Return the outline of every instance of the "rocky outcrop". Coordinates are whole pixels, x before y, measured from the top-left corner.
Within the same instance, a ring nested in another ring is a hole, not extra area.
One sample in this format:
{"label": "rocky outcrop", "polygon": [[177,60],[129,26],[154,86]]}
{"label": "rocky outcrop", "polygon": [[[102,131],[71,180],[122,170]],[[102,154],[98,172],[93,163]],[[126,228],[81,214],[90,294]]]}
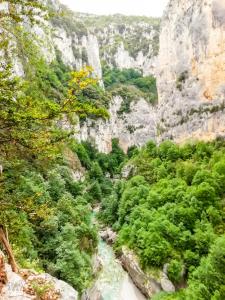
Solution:
{"label": "rocky outcrop", "polygon": [[117,236],[117,235],[111,228],[107,228],[104,230],[100,231],[100,235],[101,239],[109,244],[111,244],[115,243]]}
{"label": "rocky outcrop", "polygon": [[175,287],[171,281],[169,279],[167,275],[167,268],[168,267],[164,266],[163,270],[159,273],[157,277],[154,275],[145,273],[141,268],[138,261],[137,257],[135,256],[133,252],[125,247],[124,248],[123,246],[122,251],[120,258],[122,264],[124,268],[128,273],[131,278],[135,284],[143,294],[147,297],[151,297],[155,294],[161,291],[170,292],[175,292]]}
{"label": "rocky outcrop", "polygon": [[135,170],[135,166],[131,163],[126,164],[122,169],[121,172],[121,178],[127,179],[131,176],[132,176]]}
{"label": "rocky outcrop", "polygon": [[146,100],[142,98],[132,101],[129,112],[120,113],[121,104],[124,100],[119,96],[115,96],[111,102],[109,107],[110,119],[106,121],[101,119],[94,122],[90,119],[77,129],[78,133],[78,138],[81,140],[87,140],[91,141],[95,144],[99,151],[107,153],[111,151],[111,140],[118,137],[121,148],[126,152],[129,147],[134,145],[141,146],[151,139],[155,140],[156,136],[155,126],[156,122],[156,112],[154,107]]}
{"label": "rocky outcrop", "polygon": [[[50,300],[78,300],[78,295],[77,291],[73,289],[70,285],[63,281],[57,279],[48,274],[38,274],[28,270],[21,270],[19,274],[13,272],[10,265],[4,263],[5,266],[1,265],[0,272],[1,277],[0,280],[1,284],[0,295],[0,300],[33,300],[37,299]],[[5,275],[4,282],[2,279],[3,270]],[[0,254],[0,257],[3,258],[3,254]]]}
{"label": "rocky outcrop", "polygon": [[[48,23],[44,22],[43,26],[39,24],[30,29],[40,41],[40,48],[47,61],[53,61],[58,53],[65,64],[73,68],[79,69],[83,66],[88,64],[92,66],[98,78],[102,78],[102,62],[111,67],[139,69],[144,75],[151,74],[155,74],[159,44],[159,30],[160,20],[156,18],[140,17],[129,17],[120,15],[108,16],[99,16],[72,12],[57,0],[48,0],[49,8],[54,12],[54,16]],[[19,72],[22,76],[21,64],[19,60],[15,61],[15,70]]]}
{"label": "rocky outcrop", "polygon": [[225,5],[224,1],[218,0],[192,0],[188,1],[184,0],[171,0],[168,6],[162,22],[162,29],[160,39],[158,82],[159,104],[158,121],[157,128],[159,140],[171,138],[178,142],[182,142],[188,139],[195,139],[210,140],[219,137],[225,137],[225,67],[224,63],[225,59]]}
{"label": "rocky outcrop", "polygon": [[129,250],[124,247],[123,246],[122,253],[122,254],[120,258],[122,264],[124,268],[128,273],[132,279],[135,284],[141,291],[146,297],[151,297],[156,293],[160,291],[161,291],[161,286],[159,282],[152,277],[152,278],[144,273],[141,269],[137,260],[137,259],[133,253]]}

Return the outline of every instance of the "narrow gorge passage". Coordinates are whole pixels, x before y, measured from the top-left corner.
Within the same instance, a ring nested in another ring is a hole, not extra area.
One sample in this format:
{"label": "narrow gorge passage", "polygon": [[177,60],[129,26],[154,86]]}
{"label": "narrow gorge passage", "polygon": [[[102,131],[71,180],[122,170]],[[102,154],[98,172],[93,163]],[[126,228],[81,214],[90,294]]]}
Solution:
{"label": "narrow gorge passage", "polygon": [[[95,284],[94,290],[98,291],[101,300],[144,300],[146,299],[143,295],[134,284],[131,279],[127,273],[122,267],[120,263],[116,258],[112,248],[100,239],[98,247],[98,254],[101,259],[102,263],[102,269],[97,280]],[[93,295],[90,295],[90,300],[95,300],[97,296]]]}
{"label": "narrow gorge passage", "polygon": [[[120,261],[116,257],[113,248],[102,239],[99,234],[97,253],[99,259],[101,264],[101,270],[96,280],[93,284],[93,286],[87,293],[87,299],[90,300],[146,300],[146,298],[135,285],[127,272],[123,268]],[[93,212],[92,217],[92,221],[95,226],[99,227],[97,219],[96,214],[99,210],[98,206]]]}

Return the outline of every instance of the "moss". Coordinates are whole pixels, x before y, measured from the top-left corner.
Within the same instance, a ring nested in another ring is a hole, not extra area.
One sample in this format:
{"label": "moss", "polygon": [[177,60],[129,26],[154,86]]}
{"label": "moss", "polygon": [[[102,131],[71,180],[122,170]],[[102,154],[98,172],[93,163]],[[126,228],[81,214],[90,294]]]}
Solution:
{"label": "moss", "polygon": [[128,125],[127,128],[127,129],[131,135],[132,134],[136,131],[137,128],[136,127],[132,125]]}

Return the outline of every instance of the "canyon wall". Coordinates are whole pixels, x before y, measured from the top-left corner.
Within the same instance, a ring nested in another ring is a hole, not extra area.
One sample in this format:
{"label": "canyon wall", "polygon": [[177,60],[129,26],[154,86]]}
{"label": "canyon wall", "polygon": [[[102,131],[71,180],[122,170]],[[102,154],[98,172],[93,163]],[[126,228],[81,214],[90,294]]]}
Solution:
{"label": "canyon wall", "polygon": [[129,112],[120,113],[120,110],[123,98],[119,96],[114,96],[110,104],[109,111],[110,119],[106,121],[101,119],[95,121],[89,120],[82,125],[79,124],[77,131],[79,132],[78,138],[81,140],[89,140],[95,144],[99,151],[107,153],[111,151],[111,142],[113,138],[118,138],[120,146],[125,152],[132,146],[135,145],[139,147],[144,145],[148,141],[152,139],[155,140],[156,132],[155,133],[156,123],[156,110],[148,101],[143,98],[134,99],[131,104]]}
{"label": "canyon wall", "polygon": [[[110,107],[111,119],[106,125],[103,121],[98,121],[96,126],[90,127],[90,123],[85,124],[81,129],[80,137],[85,138],[89,137],[96,142],[100,150],[110,149],[111,137],[119,137],[121,146],[125,149],[133,144],[142,145],[150,138],[160,142],[166,139],[172,139],[179,143],[194,139],[211,140],[225,135],[225,0],[170,0],[161,23],[161,30],[159,39],[159,20],[147,18],[117,16],[100,18],[96,16],[80,14],[73,15],[76,21],[84,24],[88,34],[80,40],[77,36],[74,43],[80,47],[80,54],[90,44],[89,50],[86,55],[87,63],[91,63],[97,71],[98,76],[101,77],[103,64],[113,67],[139,69],[145,74],[156,74],[158,87],[159,101],[157,108],[143,105],[143,100],[134,101],[136,106],[123,120],[114,113],[120,104],[119,97],[114,98]],[[61,31],[61,41],[66,44],[62,37],[63,23],[61,18],[61,25],[54,26],[55,32]],[[63,55],[68,52],[60,48],[60,40],[55,36],[54,43]],[[77,67],[86,61],[74,59]],[[68,51],[71,50],[71,45],[68,44]],[[161,46],[157,57],[159,44]]]}
{"label": "canyon wall", "polygon": [[225,136],[225,64],[225,0],[194,0],[190,1],[182,0],[171,0],[162,21],[162,26],[160,38],[160,46],[157,75],[158,79],[158,88],[159,98],[157,130],[158,140],[168,139],[172,139],[178,142],[182,142],[191,139],[211,140],[215,138]]}

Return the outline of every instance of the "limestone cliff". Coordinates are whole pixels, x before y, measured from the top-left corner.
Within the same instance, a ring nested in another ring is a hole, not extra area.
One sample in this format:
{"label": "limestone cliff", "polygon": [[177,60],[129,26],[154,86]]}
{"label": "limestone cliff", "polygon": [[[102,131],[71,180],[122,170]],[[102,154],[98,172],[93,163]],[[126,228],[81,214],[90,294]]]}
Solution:
{"label": "limestone cliff", "polygon": [[145,75],[155,73],[156,64],[159,45],[159,28],[160,20],[156,18],[140,17],[129,17],[120,15],[106,16],[99,16],[77,13],[71,11],[57,0],[49,0],[48,2],[55,15],[50,21],[48,25],[51,29],[49,33],[44,32],[40,27],[36,26],[36,33],[50,48],[44,47],[44,53],[53,58],[55,57],[55,52],[58,50],[65,64],[79,69],[86,64],[91,65],[100,79],[102,76],[102,63],[112,67],[125,68],[132,68],[139,69]]}
{"label": "limestone cliff", "polygon": [[157,74],[159,99],[157,132],[158,131],[159,140],[170,138],[178,142],[182,142],[188,139],[197,139],[210,140],[225,135],[225,64],[225,0],[193,0],[189,1],[183,0],[171,0],[168,6],[162,22],[162,29],[160,38],[159,67]]}
{"label": "limestone cliff", "polygon": [[118,137],[121,148],[125,151],[127,151],[129,147],[134,145],[141,146],[151,139],[155,140],[156,132],[155,134],[156,122],[156,113],[155,108],[144,99],[140,98],[134,99],[131,104],[129,112],[120,113],[120,109],[123,99],[119,96],[114,96],[109,109],[110,119],[107,121],[101,119],[96,122],[89,120],[82,125],[79,125],[78,130],[79,134],[78,136],[80,140],[91,140],[96,146],[100,152],[105,152],[107,153],[111,151],[111,140]]}
{"label": "limestone cliff", "polygon": [[121,69],[126,68],[135,68],[141,70],[144,75],[151,74],[155,72],[159,43],[159,28],[160,20],[156,18],[117,15],[109,16],[100,16],[80,14],[76,14],[76,18],[86,26],[90,32],[96,36],[98,40],[100,49],[100,57],[102,62],[112,67],[117,67]]}

